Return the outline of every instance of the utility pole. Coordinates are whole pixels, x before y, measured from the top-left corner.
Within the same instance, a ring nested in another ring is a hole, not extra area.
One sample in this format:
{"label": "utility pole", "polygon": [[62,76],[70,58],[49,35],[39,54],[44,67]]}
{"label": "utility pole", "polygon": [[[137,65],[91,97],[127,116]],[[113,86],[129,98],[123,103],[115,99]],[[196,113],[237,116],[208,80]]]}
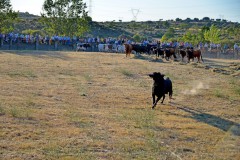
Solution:
{"label": "utility pole", "polygon": [[133,21],[137,21],[137,17],[140,11],[139,9],[133,9],[133,7],[130,11],[132,12],[133,17]]}

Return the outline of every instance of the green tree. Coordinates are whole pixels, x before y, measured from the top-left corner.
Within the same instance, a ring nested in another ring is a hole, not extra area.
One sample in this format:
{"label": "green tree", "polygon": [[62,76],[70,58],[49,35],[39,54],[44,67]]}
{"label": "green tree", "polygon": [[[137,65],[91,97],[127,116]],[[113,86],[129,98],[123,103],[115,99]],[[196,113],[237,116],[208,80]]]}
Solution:
{"label": "green tree", "polygon": [[219,29],[214,25],[212,25],[209,30],[208,30],[204,32],[204,36],[205,40],[206,40],[212,43],[218,43],[220,41],[220,37],[221,33],[220,35],[220,29]]}
{"label": "green tree", "polygon": [[183,35],[182,40],[186,42],[189,42],[194,45],[198,44],[199,42],[197,35],[198,34],[194,34],[188,31],[187,33]]}
{"label": "green tree", "polygon": [[175,33],[175,30],[173,28],[169,28],[165,34],[168,38],[169,40],[169,38],[173,38]]}
{"label": "green tree", "polygon": [[206,41],[204,37],[204,33],[210,29],[209,27],[205,26],[203,26],[199,32],[198,32],[196,36],[198,44],[200,42],[205,42]]}
{"label": "green tree", "polygon": [[161,24],[163,24],[163,27],[167,28],[170,27],[170,23],[167,21],[165,21]]}
{"label": "green tree", "polygon": [[191,18],[186,18],[184,21],[188,23],[192,21]]}
{"label": "green tree", "polygon": [[210,18],[208,17],[203,17],[202,20],[205,21],[210,21]]}
{"label": "green tree", "polygon": [[190,29],[190,27],[189,23],[181,23],[179,26],[179,28],[184,29],[182,30],[187,30],[189,27]]}
{"label": "green tree", "polygon": [[234,27],[234,31],[235,35],[234,40],[239,43],[240,41],[240,26],[239,26],[235,28]]}
{"label": "green tree", "polygon": [[161,39],[161,42],[167,42],[168,41],[168,37],[164,34]]}
{"label": "green tree", "polygon": [[211,29],[207,26],[203,26],[201,29],[201,32],[205,33],[204,32],[209,30]]}
{"label": "green tree", "polygon": [[142,38],[138,33],[134,35],[133,38],[135,42],[139,42],[143,39]]}
{"label": "green tree", "polygon": [[72,36],[76,35],[77,36],[81,36],[86,32],[89,30],[89,21],[91,21],[91,18],[90,18],[85,10],[86,8],[86,3],[85,3],[81,0],[45,0],[43,6],[43,13],[41,13],[41,22],[45,25],[45,29],[49,34],[64,35]]}
{"label": "green tree", "polygon": [[181,22],[183,20],[179,18],[176,18],[175,21],[177,22]]}
{"label": "green tree", "polygon": [[195,22],[199,22],[199,18],[195,18],[193,19]]}
{"label": "green tree", "polygon": [[169,28],[166,33],[162,36],[161,41],[165,42],[170,40],[170,39],[174,38],[175,30],[173,28]]}
{"label": "green tree", "polygon": [[0,0],[0,33],[5,33],[10,32],[14,30],[14,23],[18,16],[18,13],[12,10],[12,6],[11,5],[10,0]]}
{"label": "green tree", "polygon": [[136,30],[138,26],[136,22],[135,21],[131,21],[129,25],[129,26],[132,30],[132,32]]}
{"label": "green tree", "polygon": [[44,34],[41,30],[37,30],[27,29],[28,30],[23,30],[22,32],[23,34],[36,35],[44,35]]}

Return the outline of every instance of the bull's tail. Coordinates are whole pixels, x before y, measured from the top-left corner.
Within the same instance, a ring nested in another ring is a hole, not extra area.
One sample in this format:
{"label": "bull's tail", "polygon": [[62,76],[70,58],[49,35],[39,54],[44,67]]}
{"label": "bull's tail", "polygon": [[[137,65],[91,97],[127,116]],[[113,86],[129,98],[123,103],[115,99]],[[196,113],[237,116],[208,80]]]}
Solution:
{"label": "bull's tail", "polygon": [[172,82],[169,78],[168,76],[166,79],[167,82],[168,80],[168,84],[167,89],[168,87],[167,91],[169,96],[169,100],[171,100],[172,99],[173,91],[172,87],[173,88],[172,86]]}

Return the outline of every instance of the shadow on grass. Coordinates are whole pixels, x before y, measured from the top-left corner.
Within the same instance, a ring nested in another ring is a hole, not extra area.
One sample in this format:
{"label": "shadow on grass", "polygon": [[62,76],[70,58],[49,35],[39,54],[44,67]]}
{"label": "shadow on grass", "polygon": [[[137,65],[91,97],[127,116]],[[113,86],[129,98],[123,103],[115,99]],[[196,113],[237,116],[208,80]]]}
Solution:
{"label": "shadow on grass", "polygon": [[166,63],[162,60],[164,59],[158,58],[156,59],[155,55],[154,57],[149,55],[135,54],[134,57],[134,59],[146,60],[147,61],[153,62]]}
{"label": "shadow on grass", "polygon": [[5,51],[0,51],[0,54],[4,54],[6,53],[10,54],[14,54],[22,56],[31,56],[41,58],[51,58],[64,60],[68,60],[71,58],[69,57],[65,54],[64,55],[64,51],[44,51],[28,50],[3,50]]}
{"label": "shadow on grass", "polygon": [[240,136],[240,124],[223,118],[213,115],[196,110],[186,107],[180,106],[182,107],[177,106],[177,108],[182,110],[186,112],[192,114],[189,117],[194,119],[198,121],[199,122],[205,123],[212,126],[220,129],[226,132],[229,132],[236,136]]}

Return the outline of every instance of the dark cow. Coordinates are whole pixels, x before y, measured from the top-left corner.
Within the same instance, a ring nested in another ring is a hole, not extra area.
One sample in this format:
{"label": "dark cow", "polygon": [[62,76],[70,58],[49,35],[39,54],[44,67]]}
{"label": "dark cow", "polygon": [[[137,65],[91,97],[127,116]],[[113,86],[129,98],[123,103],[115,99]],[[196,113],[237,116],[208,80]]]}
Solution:
{"label": "dark cow", "polygon": [[191,58],[193,62],[195,57],[196,58],[198,59],[197,63],[201,62],[200,61],[200,57],[203,63],[204,62],[202,57],[201,50],[195,50],[192,48],[187,48],[186,50],[188,59],[188,63],[189,63]]}
{"label": "dark cow", "polygon": [[88,43],[77,43],[76,51],[85,51],[92,46]]}
{"label": "dark cow", "polygon": [[165,51],[165,59],[168,60],[173,56],[175,60],[177,58],[175,53],[175,49],[173,48],[166,48]]}
{"label": "dark cow", "polygon": [[130,44],[124,44],[125,48],[126,57],[127,57],[129,56],[129,58],[132,51],[132,45]]}
{"label": "dark cow", "polygon": [[187,52],[183,49],[179,49],[179,53],[181,56],[182,60],[182,62],[187,54]]}
{"label": "dark cow", "polygon": [[[157,104],[157,103],[161,98],[162,96],[163,98],[163,99],[161,103],[163,103],[165,98],[165,94],[169,94],[169,99],[172,99],[173,90],[172,89],[172,83],[170,79],[168,78],[164,79],[164,76],[166,75],[159,73],[161,72],[154,72],[153,74],[149,74],[150,77],[153,78],[154,84],[153,82],[152,90],[152,94],[153,102],[152,109],[154,109]],[[155,96],[157,96],[157,100],[155,102]]]}
{"label": "dark cow", "polygon": [[150,51],[154,54],[156,55],[156,60],[160,55],[163,59],[164,57],[164,49],[156,46],[152,46],[154,47],[151,47]]}
{"label": "dark cow", "polygon": [[150,56],[152,50],[150,50],[154,47],[157,47],[157,45],[153,44],[146,44],[148,45],[144,47],[146,47],[146,54],[147,52]]}
{"label": "dark cow", "polygon": [[146,46],[142,46],[138,44],[133,44],[132,46],[132,50],[136,52],[137,54],[140,53],[141,54],[142,53],[146,53],[147,51],[147,50]]}

